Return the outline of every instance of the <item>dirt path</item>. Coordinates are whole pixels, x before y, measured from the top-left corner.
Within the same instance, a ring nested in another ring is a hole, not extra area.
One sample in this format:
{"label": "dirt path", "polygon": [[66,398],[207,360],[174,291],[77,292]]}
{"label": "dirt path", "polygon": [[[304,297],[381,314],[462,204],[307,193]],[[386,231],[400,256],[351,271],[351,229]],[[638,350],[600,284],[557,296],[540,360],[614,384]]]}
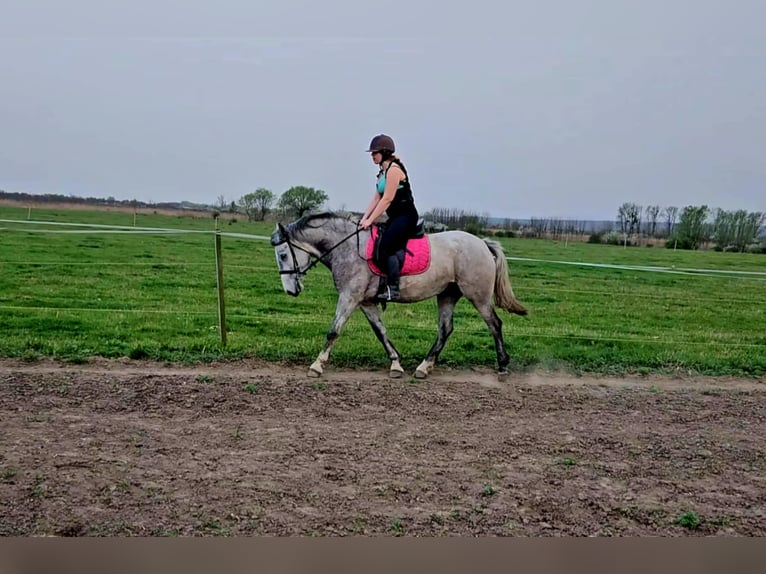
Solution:
{"label": "dirt path", "polygon": [[766,381],[655,377],[637,379],[585,378],[549,374],[517,375],[500,384],[490,371],[438,371],[429,381],[391,380],[383,373],[331,369],[322,379],[307,379],[305,370],[248,361],[188,368],[141,362],[99,361],[85,365],[0,361],[0,535],[237,535],[258,534],[337,535],[369,534],[382,535],[766,535]]}

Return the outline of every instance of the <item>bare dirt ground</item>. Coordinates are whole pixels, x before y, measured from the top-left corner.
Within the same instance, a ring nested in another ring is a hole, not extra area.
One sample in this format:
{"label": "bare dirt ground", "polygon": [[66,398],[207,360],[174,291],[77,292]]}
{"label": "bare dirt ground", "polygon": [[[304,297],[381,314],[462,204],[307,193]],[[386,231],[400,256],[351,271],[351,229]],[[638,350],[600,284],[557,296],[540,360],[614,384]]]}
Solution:
{"label": "bare dirt ground", "polygon": [[0,364],[0,534],[8,536],[311,535],[499,535],[503,536],[766,535],[766,382],[757,380],[645,378],[635,379],[584,378],[553,374],[515,375],[501,384],[490,371],[437,371],[429,380],[389,379],[386,373],[329,369],[322,379],[308,379],[306,369],[248,361],[183,368],[143,362],[97,361],[86,365],[2,360]]}

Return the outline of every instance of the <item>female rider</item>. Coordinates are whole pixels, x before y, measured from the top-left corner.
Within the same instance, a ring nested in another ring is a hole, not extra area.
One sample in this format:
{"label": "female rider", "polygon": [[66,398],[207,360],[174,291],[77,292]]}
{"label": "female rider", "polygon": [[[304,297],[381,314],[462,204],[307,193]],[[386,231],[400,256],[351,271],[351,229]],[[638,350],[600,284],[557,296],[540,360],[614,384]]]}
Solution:
{"label": "female rider", "polygon": [[419,215],[415,205],[406,169],[401,160],[394,155],[395,145],[392,138],[381,133],[373,138],[367,151],[371,154],[373,162],[379,166],[376,188],[371,201],[359,224],[362,229],[367,229],[384,211],[389,218],[381,239],[380,250],[380,261],[385,263],[387,290],[378,294],[378,300],[393,301],[399,300],[400,259],[397,252],[406,248],[407,240],[414,235]]}

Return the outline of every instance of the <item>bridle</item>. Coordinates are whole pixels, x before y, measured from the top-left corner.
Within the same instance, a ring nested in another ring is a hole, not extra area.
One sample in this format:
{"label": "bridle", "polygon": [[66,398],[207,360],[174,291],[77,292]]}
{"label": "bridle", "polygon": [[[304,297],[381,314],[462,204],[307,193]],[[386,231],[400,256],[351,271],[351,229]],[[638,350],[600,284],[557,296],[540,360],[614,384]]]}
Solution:
{"label": "bridle", "polygon": [[[272,241],[272,245],[275,247],[285,243],[287,244],[292,258],[293,270],[279,270],[280,275],[289,274],[300,276],[306,275],[307,272],[319,263],[323,261],[326,256],[350,238],[356,236],[357,238],[357,248],[359,232],[364,231],[359,227],[354,231],[343,238],[318,257],[311,252],[292,242],[289,237],[288,231],[282,224],[278,224],[279,234],[277,238],[277,242]],[[308,254],[310,259],[309,263],[302,270],[298,264],[295,248]]]}

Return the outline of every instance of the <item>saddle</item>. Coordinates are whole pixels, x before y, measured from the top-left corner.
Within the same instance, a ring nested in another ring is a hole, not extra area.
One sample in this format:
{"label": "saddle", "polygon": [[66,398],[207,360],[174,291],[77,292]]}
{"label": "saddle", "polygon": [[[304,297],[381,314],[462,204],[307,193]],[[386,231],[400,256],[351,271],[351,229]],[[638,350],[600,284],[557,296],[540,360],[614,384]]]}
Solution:
{"label": "saddle", "polygon": [[[400,262],[401,276],[419,274],[424,272],[430,267],[430,241],[424,230],[424,219],[419,217],[413,237],[409,238],[405,249],[399,250],[396,254],[399,258]],[[366,257],[370,270],[377,275],[384,277],[386,272],[380,270],[386,266],[380,259],[380,241],[386,224],[379,224],[371,227],[372,236],[367,245]]]}

